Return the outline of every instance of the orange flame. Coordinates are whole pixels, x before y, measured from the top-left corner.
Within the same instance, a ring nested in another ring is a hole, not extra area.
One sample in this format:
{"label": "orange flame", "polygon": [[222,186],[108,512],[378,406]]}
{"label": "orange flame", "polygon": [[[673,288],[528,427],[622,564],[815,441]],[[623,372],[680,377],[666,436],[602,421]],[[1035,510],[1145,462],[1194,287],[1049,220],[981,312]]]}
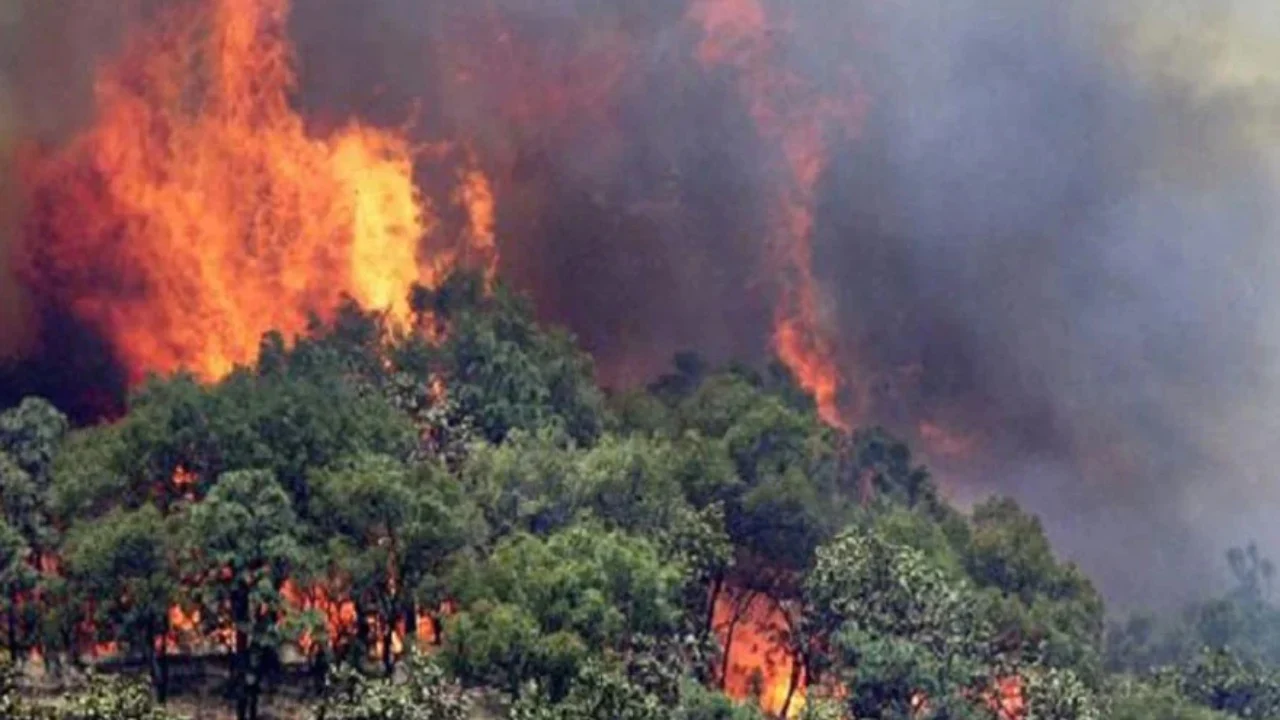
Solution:
{"label": "orange flame", "polygon": [[[206,0],[163,11],[150,26],[134,34],[122,55],[100,73],[96,85],[96,124],[60,151],[28,162],[29,214],[22,271],[32,287],[57,295],[61,303],[104,332],[135,383],[148,372],[187,369],[204,379],[216,379],[255,357],[262,333],[275,329],[290,337],[304,330],[311,314],[327,318],[342,293],[368,307],[387,310],[393,319],[407,320],[409,288],[416,280],[432,286],[448,268],[419,258],[419,243],[437,224],[413,179],[415,152],[401,134],[353,123],[331,134],[312,133],[288,101],[297,84],[285,32],[289,0]],[[468,242],[478,245],[486,267],[493,267],[492,200],[483,173],[469,170],[460,196],[469,209],[473,228]]]}
{"label": "orange flame", "polygon": [[997,712],[1001,720],[1021,720],[1026,717],[1026,705],[1023,693],[1023,683],[1021,677],[1014,675],[999,680],[991,701],[993,707]]}
{"label": "orange flame", "polygon": [[825,136],[831,129],[851,130],[860,125],[864,109],[863,95],[855,92],[847,102],[826,96],[779,62],[782,54],[775,26],[786,24],[773,21],[763,0],[694,0],[688,18],[703,30],[703,37],[697,57],[706,68],[731,67],[761,137],[779,147],[784,183],[773,208],[773,235],[769,243],[771,269],[780,275],[780,295],[775,305],[772,344],[780,359],[794,372],[801,385],[815,398],[821,417],[836,428],[849,429],[857,412],[846,406],[847,381],[838,366],[836,342],[821,309],[818,282],[814,274],[812,242],[816,188],[827,164]]}
{"label": "orange flame", "polygon": [[456,201],[466,208],[469,220],[467,241],[465,247],[477,256],[483,269],[487,286],[491,286],[496,277],[498,256],[495,237],[495,201],[493,191],[486,175],[478,169],[473,168],[463,172],[462,183],[456,190]]}
{"label": "orange flame", "polygon": [[[328,647],[340,647],[355,635],[357,624],[357,609],[355,603],[324,587],[302,588],[289,580],[282,590],[282,595],[290,608],[295,612],[318,611],[324,620]],[[427,644],[434,642],[437,636],[435,622],[429,613],[419,610],[416,614],[416,631],[414,637],[418,643]],[[382,657],[384,645],[385,626],[380,618],[371,614],[366,617],[374,640],[370,656]],[[395,621],[391,636],[391,653],[396,656],[404,654],[407,631],[404,620],[400,618]],[[321,647],[320,640],[307,631],[297,641],[298,648],[305,654],[309,655]]]}
{"label": "orange flame", "polygon": [[806,684],[803,669],[796,666],[797,660],[789,644],[790,621],[785,610],[777,601],[765,594],[727,586],[717,595],[713,610],[713,627],[727,657],[720,678],[724,692],[731,697],[741,700],[754,698],[758,692],[761,709],[775,717],[786,709],[787,717],[798,717],[804,706]]}
{"label": "orange flame", "polygon": [[[772,716],[800,717],[805,707],[809,682],[792,646],[791,630],[793,621],[784,605],[766,593],[748,590],[729,585],[722,588],[716,596],[713,608],[712,627],[725,652],[724,664],[718,671],[722,688],[727,695],[738,700],[758,699],[761,709]],[[1022,679],[1015,674],[998,680],[995,686],[981,697],[1001,720],[1021,720],[1027,716]],[[838,682],[822,684],[818,691],[831,698],[842,699],[848,690]],[[928,708],[928,697],[923,693],[916,693],[911,700],[913,712],[922,717]]]}

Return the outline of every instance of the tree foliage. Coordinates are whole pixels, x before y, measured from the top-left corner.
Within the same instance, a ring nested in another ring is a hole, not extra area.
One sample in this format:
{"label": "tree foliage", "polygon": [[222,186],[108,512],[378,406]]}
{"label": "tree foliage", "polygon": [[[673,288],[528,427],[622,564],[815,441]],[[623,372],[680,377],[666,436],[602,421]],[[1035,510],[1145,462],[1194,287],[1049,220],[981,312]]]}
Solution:
{"label": "tree foliage", "polygon": [[[1171,619],[1134,618],[1103,629],[1103,601],[1080,569],[1057,558],[1039,521],[1010,498],[994,498],[965,512],[950,505],[904,441],[875,426],[844,434],[820,422],[813,403],[782,365],[715,367],[686,352],[654,384],[608,395],[595,385],[591,361],[564,331],[539,327],[527,302],[470,274],[413,293],[413,321],[404,327],[349,301],[299,339],[267,334],[258,361],[210,384],[182,375],[151,379],[136,390],[117,422],[72,430],[56,407],[33,397],[0,412],[0,598],[4,644],[18,664],[39,656],[52,670],[87,662],[104,646],[118,662],[149,675],[153,689],[96,678],[57,708],[19,696],[16,667],[1,676],[0,710],[12,717],[160,719],[174,653],[226,662],[226,688],[241,719],[253,718],[273,681],[302,669],[323,695],[316,712],[327,720],[462,720],[482,704],[526,720],[627,719],[742,720],[761,716],[749,702],[723,694],[731,664],[753,654],[795,658],[790,677],[763,677],[776,690],[806,686],[803,718],[984,718],[1052,720],[1157,716],[1193,720],[1277,715],[1280,613],[1272,601],[1273,566],[1255,545],[1233,550],[1226,557],[1234,588]],[[775,647],[743,649],[716,620],[743,598],[765,598],[782,626],[754,637]],[[198,619],[195,649],[175,626]],[[421,624],[430,623],[431,646],[414,647]],[[1020,705],[1011,712],[998,695],[1011,689]]]}
{"label": "tree foliage", "polygon": [[446,656],[459,675],[470,682],[496,684],[517,693],[530,680],[538,681],[555,697],[562,696],[588,654],[627,649],[642,635],[667,635],[677,628],[679,616],[679,592],[683,568],[663,561],[656,547],[646,540],[614,531],[603,531],[590,525],[577,525],[543,539],[523,533],[504,540],[488,558],[460,571],[454,585],[460,608],[446,634]]}
{"label": "tree foliage", "polygon": [[818,551],[817,563],[806,584],[805,635],[815,649],[809,666],[818,673],[834,672],[848,692],[847,711],[857,718],[877,714],[889,718],[916,718],[926,704],[935,717],[950,717],[969,702],[965,692],[981,690],[987,667],[986,642],[990,632],[976,613],[970,589],[963,581],[952,578],[918,550],[889,542],[876,535],[849,531]]}
{"label": "tree foliage", "polygon": [[287,624],[287,607],[282,592],[286,581],[305,577],[306,559],[298,535],[298,522],[288,495],[269,471],[231,472],[221,476],[206,498],[188,509],[182,542],[188,554],[184,565],[197,580],[193,597],[211,634],[231,627],[231,690],[240,720],[256,719],[263,678],[274,670],[282,646],[299,630]]}

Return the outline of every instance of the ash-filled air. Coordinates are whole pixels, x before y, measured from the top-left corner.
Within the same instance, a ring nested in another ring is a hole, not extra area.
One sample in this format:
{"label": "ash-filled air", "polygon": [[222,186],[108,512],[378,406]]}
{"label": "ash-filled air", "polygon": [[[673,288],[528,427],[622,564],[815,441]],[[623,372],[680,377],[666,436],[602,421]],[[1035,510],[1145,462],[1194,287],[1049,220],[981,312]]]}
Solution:
{"label": "ash-filled air", "polygon": [[[1212,581],[1222,549],[1255,536],[1264,547],[1280,547],[1274,523],[1280,492],[1268,472],[1280,459],[1274,348],[1280,336],[1275,205],[1280,112],[1280,8],[1262,1],[1052,0],[657,0],[482,0],[295,0],[287,29],[298,59],[297,112],[320,134],[352,120],[405,130],[414,141],[465,145],[493,185],[501,277],[532,294],[544,318],[568,325],[596,357],[603,379],[617,386],[645,382],[678,350],[694,349],[714,360],[761,360],[790,341],[795,362],[845,379],[830,398],[833,414],[854,424],[881,423],[912,437],[954,495],[962,499],[1008,491],[1044,517],[1057,545],[1083,564],[1117,605],[1171,603]],[[95,123],[94,78],[132,28],[160,7],[201,0],[79,4],[69,0],[0,0],[0,233],[10,258],[48,239],[32,231],[18,158],[30,144],[55,152]],[[127,378],[109,339],[28,277],[21,282],[2,262],[0,343],[27,359],[7,394],[35,388],[68,403],[120,392]],[[428,196],[454,182],[422,169],[416,178]],[[788,335],[781,320],[800,316],[804,330]],[[458,209],[436,203],[442,227]]]}

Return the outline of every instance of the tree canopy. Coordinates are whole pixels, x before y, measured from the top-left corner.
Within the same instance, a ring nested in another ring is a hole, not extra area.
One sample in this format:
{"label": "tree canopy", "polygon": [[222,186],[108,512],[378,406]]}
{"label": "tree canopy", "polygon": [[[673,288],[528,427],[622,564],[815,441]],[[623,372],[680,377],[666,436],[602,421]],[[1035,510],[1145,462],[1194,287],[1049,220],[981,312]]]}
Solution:
{"label": "tree canopy", "polygon": [[[185,375],[152,378],[136,391],[116,422],[74,429],[50,403],[32,397],[0,413],[0,589],[6,647],[19,666],[36,658],[54,668],[107,658],[142,671],[150,687],[93,680],[77,699],[135,717],[162,718],[177,657],[222,664],[221,687],[242,720],[258,717],[274,686],[299,675],[319,718],[458,720],[477,712],[534,720],[790,717],[1076,719],[1141,717],[1144,707],[1169,718],[1277,717],[1280,612],[1272,603],[1273,565],[1253,545],[1227,554],[1235,588],[1172,619],[1135,618],[1106,626],[1103,600],[1080,569],[1057,558],[1037,518],[1008,498],[992,498],[964,511],[949,504],[906,443],[880,427],[843,433],[821,423],[813,404],[781,365],[716,367],[686,352],[651,386],[609,393],[596,386],[590,359],[564,331],[539,327],[524,299],[461,273],[435,289],[414,292],[414,327],[401,329],[349,302],[303,337],[265,336],[258,361],[208,385]],[[15,692],[10,669],[0,700],[11,712],[44,712]]]}

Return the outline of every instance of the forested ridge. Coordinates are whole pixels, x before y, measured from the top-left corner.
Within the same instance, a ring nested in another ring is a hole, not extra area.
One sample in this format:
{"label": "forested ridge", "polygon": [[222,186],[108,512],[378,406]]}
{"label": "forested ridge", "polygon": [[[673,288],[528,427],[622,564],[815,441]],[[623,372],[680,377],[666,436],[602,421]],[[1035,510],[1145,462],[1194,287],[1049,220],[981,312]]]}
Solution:
{"label": "forested ridge", "polygon": [[[154,378],[133,394],[123,418],[75,430],[53,405],[34,397],[0,413],[0,633],[10,657],[0,690],[0,716],[18,718],[166,718],[179,712],[179,667],[209,663],[226,709],[244,719],[270,716],[269,699],[288,690],[303,716],[335,720],[443,720],[500,715],[520,720],[822,718],[1027,718],[1280,718],[1280,612],[1270,599],[1273,565],[1253,546],[1226,553],[1236,588],[1173,617],[1108,621],[1103,600],[1082,571],[1057,559],[1037,519],[1008,498],[993,498],[964,513],[948,504],[907,446],[876,427],[845,434],[826,426],[782,366],[710,368],[695,355],[679,355],[668,373],[643,390],[606,394],[594,382],[591,363],[565,332],[539,327],[524,300],[500,287],[490,294],[476,276],[456,274],[437,291],[414,291],[415,328],[404,332],[352,304],[292,344],[268,334],[257,363],[209,386],[185,376]],[[29,679],[36,667],[64,689],[54,698],[36,696]]]}

